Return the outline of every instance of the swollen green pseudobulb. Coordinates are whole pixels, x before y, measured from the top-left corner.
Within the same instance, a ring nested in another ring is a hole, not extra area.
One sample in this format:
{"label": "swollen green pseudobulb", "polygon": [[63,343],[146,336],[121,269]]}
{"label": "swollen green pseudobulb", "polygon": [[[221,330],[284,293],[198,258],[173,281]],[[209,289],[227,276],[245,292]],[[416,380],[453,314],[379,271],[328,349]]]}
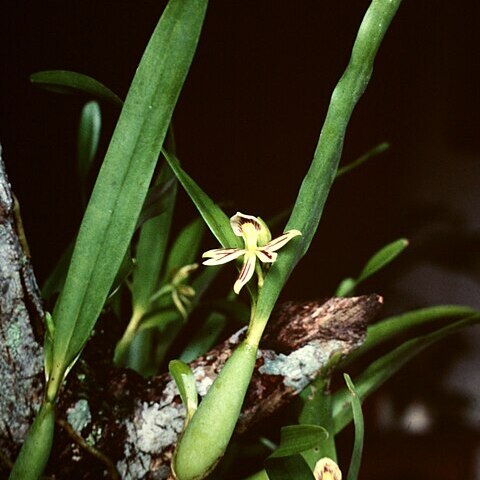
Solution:
{"label": "swollen green pseudobulb", "polygon": [[178,480],[199,480],[204,478],[211,472],[223,455],[226,449],[234,430],[250,380],[256,360],[257,346],[243,341],[228,360],[217,378],[202,401],[198,409],[189,423],[179,442],[173,462],[174,474]]}
{"label": "swollen green pseudobulb", "polygon": [[52,403],[46,402],[42,406],[30,430],[9,477],[9,480],[37,480],[42,473],[48,460],[53,438],[55,420],[54,407]]}

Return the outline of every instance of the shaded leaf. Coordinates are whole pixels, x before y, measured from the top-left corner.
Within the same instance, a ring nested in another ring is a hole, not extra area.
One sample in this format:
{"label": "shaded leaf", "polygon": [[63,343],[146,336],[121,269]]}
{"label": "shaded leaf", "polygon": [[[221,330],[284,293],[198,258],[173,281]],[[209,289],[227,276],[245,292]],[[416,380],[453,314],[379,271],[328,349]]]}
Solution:
{"label": "shaded leaf", "polygon": [[59,70],[53,70],[49,71],[43,71],[35,73],[30,76],[30,80],[32,84],[53,92],[67,94],[77,93],[81,92],[90,95],[95,98],[108,101],[120,107],[124,104],[119,97],[107,87],[90,76],[71,71]]}
{"label": "shaded leaf", "polygon": [[198,403],[198,395],[194,376],[189,366],[181,360],[173,360],[169,362],[169,371],[175,382],[179,391],[183,403],[187,412],[186,421],[186,425],[197,409]]}
{"label": "shaded leaf", "polygon": [[347,480],[357,480],[362,458],[364,438],[364,423],[361,403],[352,381],[348,374],[344,374],[344,377],[351,396],[351,405],[355,430],[354,446],[347,477]]}
{"label": "shaded leaf", "polygon": [[270,480],[314,480],[313,473],[301,455],[297,454],[292,456],[274,458],[270,458],[265,461],[265,469]]}

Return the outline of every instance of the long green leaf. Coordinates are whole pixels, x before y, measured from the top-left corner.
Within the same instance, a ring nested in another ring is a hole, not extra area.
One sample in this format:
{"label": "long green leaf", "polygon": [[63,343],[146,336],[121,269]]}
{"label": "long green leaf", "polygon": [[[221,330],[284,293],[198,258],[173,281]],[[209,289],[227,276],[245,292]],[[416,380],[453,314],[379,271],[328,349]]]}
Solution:
{"label": "long green leaf", "polygon": [[[480,322],[480,314],[476,314],[447,326],[429,334],[411,339],[379,359],[375,361],[361,374],[355,379],[356,390],[360,399],[363,401],[366,397],[376,390],[388,379],[404,366],[409,361],[429,346],[451,334],[455,333],[466,327]],[[344,388],[336,392],[333,397],[334,434],[338,433],[352,420],[352,413],[349,404],[349,394],[348,389]]]}
{"label": "long green leaf", "polygon": [[354,446],[347,477],[347,480],[357,480],[362,458],[364,435],[364,423],[360,399],[359,399],[354,385],[349,375],[344,373],[344,377],[351,396],[351,403],[352,413],[354,421],[355,433]]}
{"label": "long green leaf", "polygon": [[119,97],[107,87],[98,81],[91,77],[80,73],[70,71],[58,70],[44,71],[35,73],[30,76],[31,83],[44,89],[58,93],[69,94],[83,92],[95,98],[108,101],[116,105],[121,107],[123,103]]}
{"label": "long green leaf", "polygon": [[170,275],[173,271],[190,264],[194,263],[197,257],[205,228],[204,223],[201,218],[197,218],[182,229],[175,240],[169,252],[166,264],[165,273],[166,276]]}
{"label": "long green leaf", "polygon": [[183,351],[180,357],[181,360],[188,363],[205,353],[214,346],[225,326],[227,322],[225,315],[214,312],[207,317],[207,319],[200,329],[189,342]]}
{"label": "long green leaf", "polygon": [[[132,287],[131,286],[133,311],[147,312],[150,304],[150,299],[158,288],[160,279],[160,273],[163,265],[170,229],[177,190],[175,185],[169,192],[164,201],[164,210],[162,214],[147,221],[141,228],[135,256],[136,262],[136,266],[133,272]],[[174,176],[169,166],[165,163],[162,167],[157,183],[164,184],[170,181]]]}
{"label": "long green leaf", "polygon": [[164,150],[164,154],[167,161],[187,193],[196,206],[199,212],[214,235],[221,244],[225,247],[231,247],[240,246],[239,240],[232,231],[228,217],[222,210],[198,185],[182,168],[176,158]]}
{"label": "long green leaf", "polygon": [[440,305],[437,306],[425,308],[390,317],[368,327],[366,339],[362,345],[350,355],[346,358],[344,363],[350,363],[361,355],[363,355],[377,346],[409,331],[417,327],[448,318],[453,319],[464,318],[477,312],[470,307],[450,305]]}
{"label": "long green leaf", "polygon": [[180,0],[170,0],[150,40],[132,83],[95,186],[80,229],[64,289],[55,308],[56,336],[54,347],[54,363],[48,395],[51,400],[55,397],[66,369],[83,348],[100,313],[112,283],[130,242],[168,128],[175,104],[192,60],[200,33],[207,4],[206,0],[187,2]]}
{"label": "long green leaf", "polygon": [[370,159],[382,153],[387,150],[391,146],[386,142],[382,142],[358,158],[354,161],[344,166],[338,168],[336,175],[336,179],[346,174],[360,166]]}
{"label": "long green leaf", "polygon": [[342,281],[336,291],[335,296],[347,296],[352,295],[359,284],[392,262],[397,256],[401,254],[408,245],[408,239],[401,238],[392,242],[378,250],[367,262],[357,278],[347,278]]}
{"label": "long green leaf", "polygon": [[272,266],[258,299],[256,316],[266,323],[281,290],[295,266],[307,251],[318,226],[329,191],[335,177],[341,155],[346,128],[354,108],[364,91],[371,77],[375,56],[387,30],[402,0],[373,0],[364,17],[356,38],[349,63],[333,93],[311,166],[304,179],[285,230],[296,229],[302,231],[302,236],[289,243],[280,254],[276,263]]}

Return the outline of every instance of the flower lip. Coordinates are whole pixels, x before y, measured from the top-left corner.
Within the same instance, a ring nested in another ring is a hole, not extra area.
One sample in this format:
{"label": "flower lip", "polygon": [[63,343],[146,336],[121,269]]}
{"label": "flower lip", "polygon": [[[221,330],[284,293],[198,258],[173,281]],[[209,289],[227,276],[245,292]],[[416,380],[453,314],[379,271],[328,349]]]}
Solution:
{"label": "flower lip", "polygon": [[247,215],[240,212],[238,212],[230,218],[230,222],[232,229],[237,236],[244,236],[244,231],[241,227],[246,224],[252,224],[259,233],[264,227],[259,221],[257,217],[251,215]]}

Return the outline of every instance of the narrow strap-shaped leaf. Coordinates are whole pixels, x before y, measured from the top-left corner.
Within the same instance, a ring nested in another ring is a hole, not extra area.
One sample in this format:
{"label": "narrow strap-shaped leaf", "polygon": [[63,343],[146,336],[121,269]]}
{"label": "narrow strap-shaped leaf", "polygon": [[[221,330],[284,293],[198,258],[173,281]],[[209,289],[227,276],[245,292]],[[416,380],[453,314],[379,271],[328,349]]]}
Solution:
{"label": "narrow strap-shaped leaf", "polygon": [[179,358],[185,362],[190,362],[207,352],[207,351],[214,346],[227,322],[225,315],[213,312],[215,313],[210,314],[205,322],[197,333],[193,337],[187,345]]}
{"label": "narrow strap-shaped leaf", "polygon": [[197,258],[201,242],[205,228],[203,220],[201,218],[197,218],[181,230],[170,249],[166,264],[165,273],[168,276],[173,271],[183,266],[194,263]]}
{"label": "narrow strap-shaped leaf", "polygon": [[[409,361],[429,346],[451,334],[455,333],[466,327],[480,322],[480,314],[476,314],[447,326],[440,329],[432,333],[414,338],[408,341],[374,362],[355,379],[356,390],[361,401],[377,389],[405,365]],[[347,388],[343,388],[336,392],[333,396],[334,433],[337,434],[352,420],[352,414],[348,401],[349,395]]]}
{"label": "narrow strap-shaped leaf", "polygon": [[[169,235],[176,195],[176,185],[173,186],[163,200],[164,210],[162,214],[147,221],[141,228],[135,254],[136,264],[133,274],[132,285],[131,289],[132,293],[132,303],[134,311],[140,311],[145,313],[149,308],[150,299],[159,286],[160,274],[162,268]],[[164,184],[175,178],[168,164],[163,164],[157,183]]]}
{"label": "narrow strap-shaped leaf", "polygon": [[164,150],[164,154],[167,161],[187,193],[196,206],[199,212],[214,235],[223,247],[233,247],[240,246],[239,240],[232,231],[229,219],[219,206],[214,202],[182,168],[176,158]]}
{"label": "narrow strap-shaped leaf", "polygon": [[390,146],[388,142],[382,142],[374,147],[370,150],[358,158],[354,161],[344,166],[338,168],[336,175],[336,179],[346,174],[362,165],[370,159],[379,155],[388,149]]}
{"label": "narrow strap-shaped leaf", "polygon": [[361,403],[352,380],[348,374],[344,374],[344,377],[351,396],[351,405],[354,423],[355,433],[354,446],[350,463],[347,480],[357,480],[362,458],[364,438],[364,423]]}
{"label": "narrow strap-shaped leaf", "polygon": [[269,458],[278,457],[282,457],[294,455],[319,446],[323,442],[327,439],[328,433],[323,427],[316,425],[310,425],[305,424],[301,425],[292,425],[281,428],[281,437],[280,446],[272,454]]}
{"label": "narrow strap-shaped leaf", "polygon": [[477,312],[473,309],[465,306],[447,305],[436,306],[425,308],[390,317],[368,327],[366,339],[362,345],[350,355],[346,357],[343,364],[350,363],[357,358],[379,345],[387,342],[391,340],[395,337],[404,334],[414,328],[444,319],[455,319],[464,318]]}
{"label": "narrow strap-shaped leaf", "polygon": [[282,288],[294,267],[307,251],[318,226],[328,194],[336,174],[347,126],[354,108],[364,91],[371,77],[375,57],[386,32],[402,0],[373,0],[362,21],[353,48],[349,64],[334,90],[311,166],[303,181],[293,210],[285,230],[296,229],[302,231],[302,236],[288,244],[268,274],[265,284],[260,293],[257,305],[257,316],[266,322]]}
{"label": "narrow strap-shaped leaf", "polygon": [[200,33],[207,4],[206,0],[187,2],[180,0],[170,0],[152,36],[140,63],[129,91],[96,183],[80,229],[64,289],[55,308],[56,337],[54,347],[53,370],[48,396],[54,399],[67,367],[83,348],[100,313],[112,283],[130,242],[168,128],[175,104],[192,60]]}
{"label": "narrow strap-shaped leaf", "polygon": [[401,254],[408,245],[408,239],[401,238],[390,243],[378,250],[366,263],[359,275],[356,279],[351,278],[347,278],[342,281],[336,291],[336,296],[346,296],[353,295],[355,290],[359,284],[392,262],[397,256]]}
{"label": "narrow strap-shaped leaf", "polygon": [[82,92],[90,95],[95,98],[109,101],[109,102],[121,107],[123,103],[119,97],[107,87],[98,81],[91,77],[77,72],[61,70],[53,70],[51,71],[43,71],[35,73],[30,76],[31,83],[44,89],[59,93],[68,94]]}
{"label": "narrow strap-shaped leaf", "polygon": [[401,238],[387,245],[374,254],[368,261],[358,277],[357,284],[363,281],[393,261],[408,245],[408,239]]}

